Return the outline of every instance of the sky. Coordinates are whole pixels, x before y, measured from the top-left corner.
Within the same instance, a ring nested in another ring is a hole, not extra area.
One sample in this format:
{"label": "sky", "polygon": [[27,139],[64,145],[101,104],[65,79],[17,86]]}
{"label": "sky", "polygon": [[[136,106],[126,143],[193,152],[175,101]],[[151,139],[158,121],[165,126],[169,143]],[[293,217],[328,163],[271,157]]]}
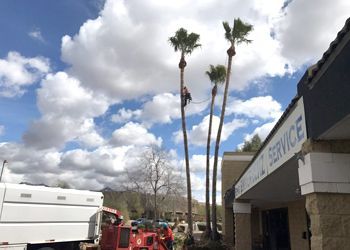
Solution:
{"label": "sky", "polygon": [[[227,64],[227,51],[229,44],[224,37],[223,21],[228,21],[232,25],[235,17],[253,25],[254,29],[249,36],[253,43],[237,45],[233,61],[230,88],[220,149],[220,160],[224,151],[234,151],[256,133],[264,139],[295,95],[297,84],[307,68],[319,60],[344,24],[350,13],[350,2],[346,0],[270,0],[223,1],[213,0],[181,0],[175,1],[153,0],[59,0],[1,0],[0,5],[0,161],[7,160],[2,180],[11,183],[27,182],[54,185],[63,181],[78,189],[100,190],[107,187],[118,190],[127,179],[124,170],[134,167],[144,149],[155,144],[170,152],[169,162],[173,167],[174,173],[185,177],[179,90],[179,53],[175,53],[168,40],[180,27],[199,34],[201,47],[186,58],[185,83],[192,95],[193,101],[186,109],[193,197],[200,201],[205,201],[205,166],[210,92],[212,86],[205,73],[211,64]],[[219,88],[213,121],[212,148],[215,142],[222,100],[223,88]],[[221,202],[221,178],[219,169],[218,193],[217,198]]]}

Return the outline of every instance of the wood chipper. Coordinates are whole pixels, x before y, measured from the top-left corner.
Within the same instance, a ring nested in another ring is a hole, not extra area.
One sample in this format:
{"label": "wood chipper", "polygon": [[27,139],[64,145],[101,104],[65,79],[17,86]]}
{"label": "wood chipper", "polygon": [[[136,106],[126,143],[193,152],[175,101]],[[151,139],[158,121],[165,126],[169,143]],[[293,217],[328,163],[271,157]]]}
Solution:
{"label": "wood chipper", "polygon": [[117,210],[103,207],[105,208],[102,209],[105,214],[110,214],[114,215],[117,219],[112,219],[109,224],[104,224],[101,231],[102,235],[99,245],[101,250],[167,250],[167,248],[160,236],[160,232],[157,230],[153,231],[149,231],[141,229],[137,229],[136,231],[133,231],[131,226],[123,225],[121,212]]}

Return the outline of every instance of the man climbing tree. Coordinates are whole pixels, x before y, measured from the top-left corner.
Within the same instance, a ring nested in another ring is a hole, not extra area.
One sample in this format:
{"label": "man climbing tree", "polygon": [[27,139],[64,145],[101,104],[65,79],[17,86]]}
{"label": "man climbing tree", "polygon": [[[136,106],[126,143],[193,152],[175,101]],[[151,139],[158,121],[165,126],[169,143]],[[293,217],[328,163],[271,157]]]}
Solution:
{"label": "man climbing tree", "polygon": [[187,101],[189,104],[192,100],[192,99],[191,95],[186,86],[184,86],[182,92],[183,104],[184,108],[187,104]]}

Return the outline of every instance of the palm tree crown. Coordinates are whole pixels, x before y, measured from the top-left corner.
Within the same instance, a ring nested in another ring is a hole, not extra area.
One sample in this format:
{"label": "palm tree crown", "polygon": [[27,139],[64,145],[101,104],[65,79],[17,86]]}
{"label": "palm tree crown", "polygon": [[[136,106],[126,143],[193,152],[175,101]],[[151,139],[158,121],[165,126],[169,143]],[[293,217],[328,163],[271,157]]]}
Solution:
{"label": "palm tree crown", "polygon": [[186,66],[186,61],[184,65],[181,65],[181,61],[184,61],[184,56],[187,54],[191,54],[195,48],[199,47],[202,45],[198,43],[200,38],[200,35],[193,33],[188,34],[187,30],[183,28],[180,28],[180,29],[176,31],[175,36],[169,38],[169,39],[170,44],[174,47],[175,52],[180,51],[181,53],[181,60],[179,66],[180,68]]}
{"label": "palm tree crown", "polygon": [[246,38],[246,36],[252,31],[253,27],[251,24],[245,23],[239,18],[236,19],[234,19],[234,21],[233,28],[230,27],[229,23],[225,21],[223,22],[223,26],[225,30],[225,38],[229,41],[231,42],[231,46],[244,42],[249,43],[252,41]]}
{"label": "palm tree crown", "polygon": [[211,65],[208,67],[210,67],[209,71],[207,71],[205,72],[208,77],[209,77],[210,81],[216,85],[218,84],[222,84],[225,82],[226,74],[226,67],[223,65],[219,65],[215,66]]}

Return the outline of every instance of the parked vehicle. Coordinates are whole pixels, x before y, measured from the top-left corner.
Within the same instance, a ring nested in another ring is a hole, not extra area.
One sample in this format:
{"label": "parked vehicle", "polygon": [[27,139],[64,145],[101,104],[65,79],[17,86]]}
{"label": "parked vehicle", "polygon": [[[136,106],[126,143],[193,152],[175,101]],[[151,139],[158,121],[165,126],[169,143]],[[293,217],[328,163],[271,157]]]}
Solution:
{"label": "parked vehicle", "polygon": [[139,229],[134,233],[131,226],[124,226],[121,213],[115,209],[103,207],[103,195],[99,192],[84,191],[71,189],[54,188],[39,186],[33,186],[21,184],[10,184],[0,183],[0,250],[88,250],[167,250],[162,238],[159,230],[153,231]]}
{"label": "parked vehicle", "polygon": [[25,249],[31,250],[42,249],[79,249],[79,242],[98,242],[100,231],[100,220],[98,210],[102,209],[103,199],[103,194],[100,192],[95,192],[78,190],[26,185],[24,184],[14,184],[0,183],[0,249],[22,250]]}
{"label": "parked vehicle", "polygon": [[[195,240],[200,240],[201,235],[203,234],[206,228],[206,223],[204,222],[194,222],[193,225],[193,236]],[[188,231],[188,224],[186,223],[179,223],[176,228],[173,230],[176,235],[183,235],[187,233]],[[218,231],[221,235],[222,231],[222,225],[218,223],[217,225]]]}
{"label": "parked vehicle", "polygon": [[145,218],[140,218],[131,222],[131,226],[138,226],[139,224],[143,224],[147,222],[148,220]]}
{"label": "parked vehicle", "polygon": [[157,219],[155,223],[156,228],[157,227],[165,224],[168,225],[168,221],[164,219]]}

